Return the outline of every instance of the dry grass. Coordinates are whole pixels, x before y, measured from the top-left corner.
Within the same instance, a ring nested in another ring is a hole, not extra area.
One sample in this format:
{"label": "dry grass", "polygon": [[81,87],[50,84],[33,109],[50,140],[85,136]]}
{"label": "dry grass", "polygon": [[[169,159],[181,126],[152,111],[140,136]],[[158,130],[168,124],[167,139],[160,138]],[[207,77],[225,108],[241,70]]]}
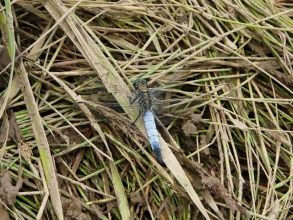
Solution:
{"label": "dry grass", "polygon": [[[292,13],[291,4],[284,1],[226,1],[121,1],[117,2],[95,1],[40,1],[7,2],[0,12],[2,33],[0,89],[1,147],[0,197],[6,210],[0,206],[1,210],[15,219],[219,219],[292,219],[292,135],[293,109],[292,102],[293,86],[292,81],[293,22],[289,17]],[[158,164],[149,146],[141,117],[133,126],[132,122],[138,116],[138,111],[129,111],[132,82],[139,77],[147,79],[151,87],[168,81],[165,100],[177,100],[168,104],[163,118],[168,122],[158,127],[162,136],[161,141],[165,167]],[[110,108],[113,102],[119,103],[125,113],[114,111]]]}

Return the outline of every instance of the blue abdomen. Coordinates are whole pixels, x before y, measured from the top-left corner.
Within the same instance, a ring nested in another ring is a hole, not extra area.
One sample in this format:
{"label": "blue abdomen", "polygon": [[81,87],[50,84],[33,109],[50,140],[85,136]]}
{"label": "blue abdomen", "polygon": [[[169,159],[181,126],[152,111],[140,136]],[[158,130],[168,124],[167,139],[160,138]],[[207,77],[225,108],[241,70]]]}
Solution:
{"label": "blue abdomen", "polygon": [[143,117],[145,124],[146,129],[148,136],[149,141],[152,148],[157,158],[158,162],[162,164],[163,163],[161,151],[161,147],[160,145],[158,133],[155,122],[154,116],[151,110],[145,112]]}

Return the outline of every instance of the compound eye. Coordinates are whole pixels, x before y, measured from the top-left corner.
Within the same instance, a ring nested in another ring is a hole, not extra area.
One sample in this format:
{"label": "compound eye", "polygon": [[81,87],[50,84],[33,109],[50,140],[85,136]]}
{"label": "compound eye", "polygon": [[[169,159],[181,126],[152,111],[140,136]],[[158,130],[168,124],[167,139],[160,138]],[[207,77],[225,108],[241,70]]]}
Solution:
{"label": "compound eye", "polygon": [[134,88],[137,89],[138,87],[139,79],[136,79],[133,84]]}

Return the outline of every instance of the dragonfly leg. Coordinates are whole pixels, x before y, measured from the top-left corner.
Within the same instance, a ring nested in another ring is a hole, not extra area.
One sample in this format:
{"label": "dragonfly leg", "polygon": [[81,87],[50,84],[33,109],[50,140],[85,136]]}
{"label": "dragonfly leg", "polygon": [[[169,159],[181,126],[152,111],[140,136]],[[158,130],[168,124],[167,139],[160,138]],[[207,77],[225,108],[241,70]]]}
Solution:
{"label": "dragonfly leg", "polygon": [[141,116],[142,110],[140,108],[139,113],[137,117],[132,124],[136,124],[135,123],[140,116]]}
{"label": "dragonfly leg", "polygon": [[128,97],[130,101],[130,104],[132,104],[138,100],[141,96],[140,94],[137,94],[136,97],[133,98],[133,99],[130,97]]}

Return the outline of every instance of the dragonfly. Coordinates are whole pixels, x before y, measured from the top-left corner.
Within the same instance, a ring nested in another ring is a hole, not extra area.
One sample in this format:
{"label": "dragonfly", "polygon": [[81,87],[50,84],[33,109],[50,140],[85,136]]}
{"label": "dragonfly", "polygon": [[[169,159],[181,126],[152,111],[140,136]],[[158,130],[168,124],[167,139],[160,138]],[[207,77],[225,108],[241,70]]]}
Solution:
{"label": "dragonfly", "polygon": [[[156,126],[154,113],[159,112],[163,105],[164,105],[172,100],[161,100],[156,98],[163,94],[163,90],[169,86],[175,79],[178,74],[182,69],[177,70],[167,82],[162,85],[160,84],[153,88],[149,88],[148,84],[146,79],[141,78],[137,78],[132,84],[134,89],[130,98],[128,95],[130,102],[130,106],[123,106],[123,109],[130,109],[130,111],[138,111],[138,114],[132,124],[134,124],[140,116],[142,116],[150,145],[157,159],[160,164],[164,164],[162,157],[162,150],[159,139],[159,134]],[[106,99],[101,101],[105,103],[101,104],[114,109],[119,109],[118,111],[119,113],[120,108],[119,104],[108,103],[110,97],[106,97]],[[111,91],[114,93],[121,93],[118,88],[117,91]]]}
{"label": "dragonfly", "polygon": [[137,95],[136,96],[132,101],[131,99],[131,104],[135,102],[136,101],[138,101],[140,106],[139,114],[136,120],[134,121],[136,121],[141,114],[143,114],[143,118],[149,141],[152,149],[156,156],[159,163],[163,165],[163,162],[161,150],[161,146],[159,141],[159,137],[155,122],[155,118],[153,113],[154,99],[154,98],[151,92],[148,87],[147,81],[144,79],[138,79],[134,81],[133,85],[136,91],[135,91]]}
{"label": "dragonfly", "polygon": [[[139,113],[137,117],[133,123],[135,123],[138,118],[142,115],[148,138],[150,144],[153,151],[156,156],[157,160],[160,164],[164,164],[162,157],[162,149],[160,144],[158,131],[156,127],[155,118],[154,113],[157,109],[158,100],[156,98],[158,91],[160,91],[160,87],[164,88],[166,86],[175,79],[178,74],[184,67],[177,71],[165,84],[153,89],[150,89],[146,80],[141,78],[136,79],[133,84],[135,96],[131,101],[130,99],[130,104],[137,102],[139,105]],[[163,102],[158,102],[161,103]]]}

